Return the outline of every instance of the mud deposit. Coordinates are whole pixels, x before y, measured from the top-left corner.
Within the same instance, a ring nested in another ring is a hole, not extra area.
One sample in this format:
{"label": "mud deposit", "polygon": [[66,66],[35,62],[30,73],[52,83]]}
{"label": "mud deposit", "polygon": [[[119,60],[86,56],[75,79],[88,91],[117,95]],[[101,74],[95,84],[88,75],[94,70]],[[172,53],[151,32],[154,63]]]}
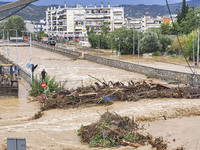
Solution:
{"label": "mud deposit", "polygon": [[[157,137],[162,136],[169,144],[168,150],[170,150],[182,145],[188,150],[200,149],[200,116],[200,99],[194,99],[190,100],[186,99],[157,99],[143,100],[136,102],[116,102],[112,105],[108,106],[84,107],[72,109],[59,109],[45,111],[43,116],[36,120],[30,120],[38,111],[40,107],[36,102],[26,103],[30,100],[27,100],[28,92],[23,83],[20,83],[20,94],[19,99],[0,99],[0,149],[5,146],[7,137],[11,137],[26,138],[28,150],[68,150],[72,149],[79,150],[87,150],[89,149],[88,145],[82,144],[79,137],[77,135],[77,131],[82,125],[86,126],[99,120],[101,114],[107,111],[114,112],[122,116],[127,116],[131,118],[135,116],[137,120],[143,120],[146,128],[146,132],[150,132],[153,136]],[[132,80],[143,80],[147,78],[145,76],[118,69],[107,67],[82,60],[71,61],[70,59],[66,60],[66,57],[60,55],[34,48],[33,51],[33,63],[40,64],[35,73],[39,73],[44,67],[51,76],[57,75],[57,80],[69,80],[75,82],[70,84],[76,84],[76,80],[84,80],[84,84],[88,85],[95,81],[87,76],[89,74],[100,79],[104,78],[107,81],[111,80],[124,82]],[[24,67],[29,60],[29,49],[25,48],[21,48],[19,51],[19,61],[21,66]],[[124,149],[122,150],[132,149],[132,147],[116,147],[115,149]],[[141,150],[152,150],[150,146],[139,148]],[[14,60],[16,60],[15,55],[9,56]],[[11,53],[15,54],[15,50],[11,49]],[[165,115],[168,120],[164,120],[163,115]]]}

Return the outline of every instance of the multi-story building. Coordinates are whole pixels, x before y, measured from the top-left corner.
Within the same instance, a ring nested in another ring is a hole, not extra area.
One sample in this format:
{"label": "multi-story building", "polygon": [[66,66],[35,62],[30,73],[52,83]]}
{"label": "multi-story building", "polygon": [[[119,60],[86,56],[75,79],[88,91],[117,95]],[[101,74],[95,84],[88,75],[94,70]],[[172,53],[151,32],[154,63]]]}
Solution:
{"label": "multi-story building", "polygon": [[85,31],[93,29],[95,33],[101,33],[100,26],[107,22],[111,32],[118,28],[122,27],[124,24],[124,8],[122,7],[111,7],[108,3],[108,7],[104,7],[102,2],[101,7],[96,7],[98,6],[93,7],[89,6],[90,7],[84,7],[80,5],[76,5],[75,7],[67,7],[65,3],[64,8],[58,7],[59,8],[52,7],[47,9],[46,13],[46,17],[47,33],[51,36],[62,37],[68,40],[72,40],[77,39],[84,40],[86,36],[86,32]]}
{"label": "multi-story building", "polygon": [[40,20],[40,22],[35,22],[34,25],[34,33],[40,33],[38,32],[42,31],[46,32],[46,24],[44,20]]}
{"label": "multi-story building", "polygon": [[125,23],[127,28],[134,28],[139,30],[143,32],[145,32],[149,30],[149,29],[158,28],[159,28],[161,24],[163,21],[163,17],[159,16],[157,18],[153,18],[149,16],[144,15],[143,17],[139,18],[126,18],[126,19]]}

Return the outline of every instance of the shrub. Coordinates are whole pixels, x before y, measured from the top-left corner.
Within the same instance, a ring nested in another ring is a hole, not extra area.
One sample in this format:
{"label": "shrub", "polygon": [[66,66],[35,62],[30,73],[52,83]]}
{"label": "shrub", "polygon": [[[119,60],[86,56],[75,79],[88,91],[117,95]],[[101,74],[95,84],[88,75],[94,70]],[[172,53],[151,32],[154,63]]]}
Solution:
{"label": "shrub", "polygon": [[159,56],[161,54],[159,53],[161,52],[157,51],[153,53],[153,56]]}
{"label": "shrub", "polygon": [[55,77],[51,78],[49,77],[51,76],[47,75],[46,76],[44,81],[42,81],[42,79],[41,75],[39,79],[38,80],[36,76],[36,78],[33,82],[31,86],[31,88],[30,95],[33,96],[37,96],[43,93],[44,93],[44,89],[41,87],[41,83],[45,82],[47,85],[45,89],[46,91],[47,96],[52,96],[50,95],[54,92],[52,91],[56,91],[59,90],[59,83],[55,81]]}

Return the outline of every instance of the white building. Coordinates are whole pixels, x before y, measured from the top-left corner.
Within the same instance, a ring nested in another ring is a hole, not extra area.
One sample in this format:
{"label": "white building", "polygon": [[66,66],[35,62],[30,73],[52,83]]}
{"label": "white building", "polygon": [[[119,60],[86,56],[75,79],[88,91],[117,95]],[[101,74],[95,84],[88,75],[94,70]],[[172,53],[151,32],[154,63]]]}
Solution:
{"label": "white building", "polygon": [[42,31],[46,32],[46,24],[45,20],[40,20],[40,22],[35,22],[34,25],[34,33],[40,33],[38,32]]}
{"label": "white building", "polygon": [[96,7],[84,7],[80,5],[78,5],[74,7],[67,7],[65,3],[64,8],[58,7],[59,8],[52,7],[47,9],[46,13],[46,17],[47,33],[51,36],[62,37],[68,40],[72,40],[77,39],[84,40],[87,33],[82,31],[89,30],[93,29],[95,33],[101,33],[100,26],[105,23],[108,23],[110,30],[111,31],[112,31],[123,26],[124,24],[124,8],[120,7],[110,7],[109,3],[107,7],[104,7],[102,3],[100,7],[94,6]]}
{"label": "white building", "polygon": [[149,30],[150,29],[159,28],[161,24],[163,21],[163,17],[159,16],[155,18],[153,18],[149,16],[144,15],[143,17],[139,18],[126,18],[126,19],[125,23],[127,28],[134,28],[140,30],[141,32],[145,32]]}

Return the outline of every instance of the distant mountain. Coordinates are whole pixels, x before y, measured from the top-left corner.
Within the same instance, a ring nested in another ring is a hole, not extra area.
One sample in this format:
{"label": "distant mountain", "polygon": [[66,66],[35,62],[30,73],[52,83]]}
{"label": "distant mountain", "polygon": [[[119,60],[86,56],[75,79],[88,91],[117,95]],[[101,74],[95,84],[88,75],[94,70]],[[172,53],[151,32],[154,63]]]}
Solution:
{"label": "distant mountain", "polygon": [[[162,16],[169,15],[168,9],[167,8],[165,4],[165,6],[159,5],[119,5],[123,7],[124,7],[125,13],[125,17],[140,17],[145,14],[155,17],[159,15]],[[46,15],[45,12],[46,11],[48,7],[52,7],[50,6],[38,6],[30,5],[18,13],[16,14],[21,16],[26,20],[30,20],[37,21],[41,19],[44,19]],[[172,13],[173,14],[177,13],[177,9],[181,10],[182,3],[176,3],[174,4],[170,4],[170,8]],[[192,0],[187,2],[189,6],[190,7],[194,6],[195,8],[200,7],[200,0]],[[6,16],[16,10],[15,8],[14,10],[2,13],[0,13],[0,17],[2,17]],[[8,3],[9,2],[0,2],[0,6],[1,5]],[[54,4],[53,6],[55,6]]]}
{"label": "distant mountain", "polygon": [[[160,16],[168,16],[169,14],[166,4],[165,6],[159,5],[120,5],[125,8],[125,17],[136,17],[136,18],[140,17],[145,14],[149,15],[153,17]],[[173,4],[169,4],[170,8],[172,14],[176,14],[177,13],[177,9],[181,10],[182,4],[183,3],[177,3]],[[189,6],[190,7],[194,6],[195,8],[200,7],[200,0],[190,0],[192,1],[188,1],[187,3]]]}
{"label": "distant mountain", "polygon": [[0,2],[0,5],[6,4],[10,2]]}

